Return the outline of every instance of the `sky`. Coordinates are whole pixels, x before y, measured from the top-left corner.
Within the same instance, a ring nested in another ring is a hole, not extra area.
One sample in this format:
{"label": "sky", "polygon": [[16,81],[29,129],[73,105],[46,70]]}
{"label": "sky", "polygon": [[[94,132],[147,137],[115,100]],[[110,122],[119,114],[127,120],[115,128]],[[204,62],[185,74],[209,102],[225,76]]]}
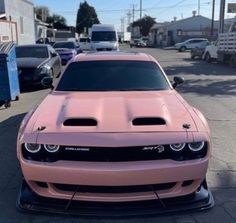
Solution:
{"label": "sky", "polygon": [[[200,14],[206,17],[211,18],[212,14],[212,0],[142,0],[143,10],[143,15],[149,15],[155,18],[157,22],[171,21],[175,16],[178,20],[192,16],[192,11],[198,11],[198,3],[200,3]],[[127,14],[132,13],[133,5],[135,8],[135,21],[140,17],[140,0],[87,0],[88,3],[96,9],[100,22],[106,24],[114,24],[119,31],[121,28],[121,19],[123,19],[126,27],[128,23],[128,18]],[[80,2],[84,2],[82,0],[33,0],[35,6],[45,6],[49,7],[51,13],[55,13],[63,15],[67,20],[68,25],[75,25],[77,11],[79,7]],[[218,20],[219,14],[219,10],[220,0],[216,0],[215,19]],[[225,18],[230,18],[236,16],[236,14],[230,14],[226,13]],[[226,0],[226,3],[236,3],[236,0]],[[132,23],[132,16],[131,21]]]}

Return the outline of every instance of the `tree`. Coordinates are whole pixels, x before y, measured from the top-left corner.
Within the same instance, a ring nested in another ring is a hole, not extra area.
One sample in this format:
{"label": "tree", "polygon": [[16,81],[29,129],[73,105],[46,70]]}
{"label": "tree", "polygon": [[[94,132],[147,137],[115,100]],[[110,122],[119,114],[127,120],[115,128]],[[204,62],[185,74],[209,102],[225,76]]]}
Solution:
{"label": "tree", "polygon": [[145,15],[144,17],[134,22],[132,25],[134,27],[138,26],[140,29],[140,33],[141,31],[142,36],[148,36],[149,33],[152,26],[156,23],[155,18]]}
{"label": "tree", "polygon": [[44,22],[46,22],[47,19],[50,15],[50,11],[48,7],[44,6],[39,6],[41,7],[35,7],[34,10],[36,14],[37,18]]}
{"label": "tree", "polygon": [[45,22],[51,25],[55,28],[58,29],[63,29],[67,28],[67,22],[65,18],[65,17],[62,16],[57,14],[53,14],[51,15],[49,8],[45,6],[41,6],[43,7],[35,7],[35,11],[37,18],[44,22]]}
{"label": "tree", "polygon": [[52,25],[54,29],[55,28],[58,29],[63,29],[67,28],[67,22],[65,18],[65,17],[62,16],[57,14],[53,14],[53,15],[48,17],[46,21],[48,23]]}
{"label": "tree", "polygon": [[95,7],[90,6],[85,0],[84,2],[80,3],[80,6],[77,13],[76,28],[77,33],[82,33],[84,32],[84,28],[88,28],[92,27],[93,24],[99,24],[100,22],[98,18],[97,14],[94,8]]}

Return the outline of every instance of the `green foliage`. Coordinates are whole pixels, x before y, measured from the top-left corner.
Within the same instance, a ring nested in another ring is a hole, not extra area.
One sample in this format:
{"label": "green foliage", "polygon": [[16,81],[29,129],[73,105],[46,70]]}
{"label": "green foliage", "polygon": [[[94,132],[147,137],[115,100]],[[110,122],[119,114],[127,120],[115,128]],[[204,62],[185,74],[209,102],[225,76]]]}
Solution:
{"label": "green foliage", "polygon": [[38,19],[44,22],[46,22],[47,17],[51,16],[50,15],[50,11],[48,7],[44,6],[39,6],[41,7],[35,7],[34,10]]}
{"label": "green foliage", "polygon": [[85,0],[84,2],[80,3],[80,6],[77,13],[76,28],[76,32],[78,33],[82,33],[84,32],[84,28],[87,28],[85,29],[92,27],[93,24],[99,24],[100,22],[98,18],[97,14],[94,8],[95,7],[90,6]]}
{"label": "green foliage", "polygon": [[67,22],[65,18],[65,17],[62,16],[57,14],[50,14],[50,11],[48,7],[43,6],[41,7],[35,7],[35,11],[37,18],[44,22],[45,22],[57,29],[63,29],[67,28]]}
{"label": "green foliage", "polygon": [[148,36],[149,33],[152,26],[156,23],[155,18],[145,15],[143,18],[136,21],[132,24],[133,27],[137,27],[136,26],[140,27],[140,31],[143,37],[144,36]]}
{"label": "green foliage", "polygon": [[53,27],[57,29],[63,29],[67,28],[67,24],[66,19],[62,16],[57,14],[53,14],[53,15],[48,17],[46,22],[50,24],[52,24]]}

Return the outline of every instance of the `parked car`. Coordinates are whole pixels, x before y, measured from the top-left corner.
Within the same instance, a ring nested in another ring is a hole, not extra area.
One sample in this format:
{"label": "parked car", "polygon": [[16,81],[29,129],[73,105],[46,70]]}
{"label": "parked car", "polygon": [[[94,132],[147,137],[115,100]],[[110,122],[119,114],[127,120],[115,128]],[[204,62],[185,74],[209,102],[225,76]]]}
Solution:
{"label": "parked car", "polygon": [[196,47],[191,50],[190,55],[191,59],[194,59],[196,57],[203,59],[203,55],[207,46],[211,44],[210,43],[209,41],[204,41],[200,44],[198,44],[200,45]]}
{"label": "parked car", "polygon": [[[103,210],[99,214],[111,215],[118,212],[122,217],[126,214],[142,214],[141,203],[148,212],[155,210],[176,211],[194,209],[200,210],[212,207],[213,199],[205,181],[211,150],[211,143],[209,127],[205,118],[197,109],[189,105],[174,88],[183,82],[182,77],[175,77],[172,86],[165,73],[156,60],[149,55],[136,53],[110,52],[97,52],[95,53],[81,54],[68,64],[59,82],[39,106],[28,113],[21,124],[17,142],[17,153],[24,179],[18,202],[18,207],[24,210],[63,213],[69,213],[90,215]],[[52,87],[52,79],[44,79],[44,85]]]}
{"label": "parked car", "polygon": [[59,41],[61,42],[56,42],[53,46],[53,47],[58,53],[60,55],[62,64],[65,65],[67,64],[69,60],[70,60],[75,56],[80,53],[82,53],[82,51],[79,45],[79,44],[74,41]]}
{"label": "parked car", "polygon": [[193,49],[194,48],[198,47],[204,42],[208,42],[208,40],[204,38],[192,38],[194,39],[189,39],[183,42],[175,44],[175,48],[180,52],[184,52],[184,51]]}
{"label": "parked car", "polygon": [[206,47],[205,52],[204,50],[203,58],[206,62],[210,63],[212,61],[217,61],[218,56],[217,52],[218,48],[218,41],[216,41]]}
{"label": "parked car", "polygon": [[83,49],[83,51],[86,50],[90,50],[91,49],[90,38],[88,37],[80,37],[79,40],[79,45],[82,51]]}
{"label": "parked car", "polygon": [[34,85],[42,86],[42,82],[43,78],[48,77],[56,77],[60,75],[61,71],[61,62],[60,58],[58,54],[50,45],[38,44],[36,45],[22,45],[16,47],[16,55],[20,86],[22,87],[27,86],[36,86]]}
{"label": "parked car", "polygon": [[147,45],[148,44],[141,39],[133,39],[134,40],[131,40],[130,45],[131,49],[133,47],[146,47]]}

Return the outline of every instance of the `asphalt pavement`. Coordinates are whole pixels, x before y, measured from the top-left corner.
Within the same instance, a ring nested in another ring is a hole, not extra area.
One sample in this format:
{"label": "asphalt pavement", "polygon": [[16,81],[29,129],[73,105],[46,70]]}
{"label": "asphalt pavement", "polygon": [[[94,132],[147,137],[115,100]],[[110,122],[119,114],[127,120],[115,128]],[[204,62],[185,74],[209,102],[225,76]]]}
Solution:
{"label": "asphalt pavement", "polygon": [[[177,89],[188,102],[203,112],[207,119],[211,128],[213,152],[207,176],[207,180],[215,200],[215,207],[209,211],[181,214],[132,218],[108,219],[66,217],[56,215],[52,216],[29,214],[21,213],[16,209],[15,205],[19,190],[21,181],[21,174],[18,162],[16,158],[16,144],[17,132],[21,121],[25,114],[34,106],[40,103],[47,94],[49,90],[40,90],[22,93],[19,101],[12,103],[12,107],[8,109],[0,108],[0,214],[0,223],[46,223],[79,222],[83,223],[98,222],[103,222],[107,223],[114,222],[127,223],[156,222],[160,223],[164,222],[171,223],[227,223],[236,222],[236,69],[223,64],[208,64],[200,60],[191,60],[189,52],[180,53],[174,50],[164,50],[152,48],[132,49],[132,51],[140,51],[150,54],[158,60],[166,72],[171,81],[174,76],[182,76],[186,79],[185,84]],[[131,50],[123,46],[122,49]]]}

